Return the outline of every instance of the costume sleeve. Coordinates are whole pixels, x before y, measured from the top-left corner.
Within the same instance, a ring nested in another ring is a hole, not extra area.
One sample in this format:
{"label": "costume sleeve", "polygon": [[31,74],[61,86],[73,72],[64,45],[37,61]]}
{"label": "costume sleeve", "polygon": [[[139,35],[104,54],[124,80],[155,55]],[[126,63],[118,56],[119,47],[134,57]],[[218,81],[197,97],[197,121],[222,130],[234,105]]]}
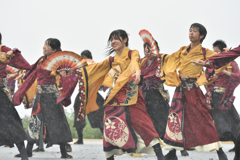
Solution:
{"label": "costume sleeve", "polygon": [[5,46],[2,46],[1,50],[6,53],[11,50],[12,50],[13,52],[14,56],[15,57],[11,57],[13,58],[7,60],[6,63],[9,65],[19,69],[24,69],[28,70],[32,68],[31,67],[30,65],[24,58],[21,54],[21,52],[17,49],[13,49],[13,50],[12,49]]}
{"label": "costume sleeve", "polygon": [[2,54],[6,54],[7,52],[11,50],[12,49],[5,46],[2,46],[1,49],[2,52],[5,52],[0,54],[2,55],[1,56],[0,61],[4,63],[6,63],[9,59],[8,57],[7,59],[6,55],[3,56]]}
{"label": "costume sleeve", "polygon": [[85,67],[85,69],[83,68],[81,68],[82,75],[84,79],[84,86],[87,97],[85,99],[85,108],[86,114],[87,114],[98,109],[100,109],[99,108],[96,102],[97,97],[97,93],[99,89],[102,84],[106,74],[107,74],[110,69],[110,67],[109,58],[99,63],[92,64]]}
{"label": "costume sleeve", "polygon": [[235,81],[239,81],[240,79],[240,73],[239,68],[236,62],[234,60],[231,64],[232,67],[231,80]]}
{"label": "costume sleeve", "polygon": [[205,61],[206,63],[206,67],[210,66],[215,68],[217,69],[228,64],[230,62],[237,58],[239,55],[240,57],[240,44],[239,46],[235,48],[228,52],[222,52],[210,58]]}
{"label": "costume sleeve", "polygon": [[140,72],[141,71],[140,68],[140,59],[139,52],[137,50],[133,50],[131,54],[131,60],[129,66],[129,67],[132,73],[136,73],[134,72],[138,71]]}
{"label": "costume sleeve", "polygon": [[181,47],[178,51],[173,53],[174,54],[169,55],[163,54],[161,56],[161,79],[166,85],[171,86],[179,86],[181,82],[178,75],[177,70],[179,67],[180,63],[180,59],[181,51],[186,47]]}

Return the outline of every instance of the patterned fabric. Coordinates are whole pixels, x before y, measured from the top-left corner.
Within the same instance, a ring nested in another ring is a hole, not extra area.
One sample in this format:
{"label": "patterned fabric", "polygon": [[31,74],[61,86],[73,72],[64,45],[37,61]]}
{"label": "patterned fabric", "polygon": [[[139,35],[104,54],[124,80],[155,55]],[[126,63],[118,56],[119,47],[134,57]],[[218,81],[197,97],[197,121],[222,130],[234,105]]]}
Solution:
{"label": "patterned fabric", "polygon": [[81,69],[77,69],[76,72],[75,71],[77,78],[78,76],[79,91],[80,107],[78,115],[77,121],[83,121],[85,116],[84,102],[85,100],[85,92],[84,79],[82,75]]}
{"label": "patterned fabric", "polygon": [[130,81],[123,86],[119,91],[112,99],[108,104],[109,105],[120,105],[124,104],[125,105],[129,104],[129,101],[132,101],[131,98],[137,95],[138,91],[138,88],[136,84],[131,80],[132,81]]}
{"label": "patterned fabric", "polygon": [[126,107],[119,106],[117,107],[113,107],[109,106],[105,108],[105,112],[106,116],[104,122],[104,137],[103,141],[104,147],[104,151],[109,151],[114,149],[120,148],[125,151],[130,152],[135,152],[136,146],[136,136],[130,124],[130,119],[129,112]]}
{"label": "patterned fabric", "polygon": [[158,64],[156,74],[156,76],[161,78],[164,76],[162,75],[161,74],[161,69],[162,59],[162,55],[158,54],[157,57]]}
{"label": "patterned fabric", "polygon": [[181,78],[183,77],[180,78],[182,83],[181,84],[180,86],[183,88],[186,88],[188,91],[192,89],[193,88],[198,88],[198,84],[197,86],[196,81],[198,79],[194,78]]}
{"label": "patterned fabric", "polygon": [[207,106],[209,109],[210,111],[212,108],[212,104],[211,106],[212,98],[212,94],[209,87],[206,85],[205,84],[206,92],[206,96],[205,94]]}
{"label": "patterned fabric", "polygon": [[157,88],[163,97],[168,103],[170,99],[170,96],[168,90],[164,90],[164,88],[163,84],[160,84]]}
{"label": "patterned fabric", "polygon": [[165,136],[164,137],[164,142],[170,145],[178,147],[190,148],[198,146],[202,146],[208,144],[219,141],[216,130],[214,125],[210,113],[209,115],[209,110],[206,105],[205,98],[201,90],[195,83],[196,79],[193,78],[189,79],[182,79],[182,85],[176,88],[172,101],[169,113]]}
{"label": "patterned fabric", "polygon": [[37,90],[38,88],[37,93],[58,93],[58,89],[56,84],[48,84],[46,85],[37,85]]}
{"label": "patterned fabric", "polygon": [[0,86],[8,97],[10,101],[12,101],[12,97],[10,88],[7,86],[7,82],[6,78],[1,78],[0,85]]}
{"label": "patterned fabric", "polygon": [[224,87],[214,86],[213,89],[214,92],[223,93],[226,91],[226,87]]}

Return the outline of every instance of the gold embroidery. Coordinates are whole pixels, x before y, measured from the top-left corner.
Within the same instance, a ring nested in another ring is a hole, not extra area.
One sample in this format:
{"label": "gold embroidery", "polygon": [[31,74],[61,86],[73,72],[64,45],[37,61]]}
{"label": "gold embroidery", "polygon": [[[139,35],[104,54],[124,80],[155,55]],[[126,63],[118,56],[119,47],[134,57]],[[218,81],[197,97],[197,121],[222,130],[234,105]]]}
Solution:
{"label": "gold embroidery", "polygon": [[130,71],[133,72],[135,71],[135,67],[133,66],[131,66]]}

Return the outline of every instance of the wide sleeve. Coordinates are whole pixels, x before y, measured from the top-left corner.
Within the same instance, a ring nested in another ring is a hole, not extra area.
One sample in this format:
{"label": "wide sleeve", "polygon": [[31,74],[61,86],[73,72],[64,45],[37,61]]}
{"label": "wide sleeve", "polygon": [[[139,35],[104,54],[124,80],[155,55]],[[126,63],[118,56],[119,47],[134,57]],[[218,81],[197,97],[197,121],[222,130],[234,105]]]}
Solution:
{"label": "wide sleeve", "polygon": [[132,73],[136,73],[134,72],[138,71],[140,72],[140,59],[139,52],[137,50],[133,50],[131,54],[131,60],[128,68],[130,69]]}
{"label": "wide sleeve", "polygon": [[234,61],[232,61],[231,65],[232,67],[231,80],[236,81],[240,81],[240,73],[239,68],[236,62]]}
{"label": "wide sleeve", "polygon": [[17,49],[12,49],[5,46],[2,46],[1,50],[3,50],[1,51],[7,53],[7,52],[12,50],[14,55],[14,57],[11,57],[13,58],[7,60],[6,63],[9,65],[19,69],[24,69],[28,70],[32,68],[31,67],[30,65],[24,58],[21,54],[21,52]]}
{"label": "wide sleeve", "polygon": [[206,67],[210,67],[209,66],[213,67],[217,69],[222,67],[223,66],[227,65],[227,64],[235,59],[239,56],[240,56],[240,44],[239,46],[235,48],[228,52],[222,52],[210,58],[205,61],[206,63]]}
{"label": "wide sleeve", "polygon": [[[217,78],[219,73],[220,75],[221,73],[225,68],[226,70],[227,65],[224,66],[220,67],[222,68],[217,68],[217,69],[211,66],[207,66],[205,70],[202,74],[198,79],[196,83],[199,86],[204,85],[208,85],[212,84]],[[206,59],[208,59],[217,55],[219,54],[211,50],[207,49],[206,50]]]}
{"label": "wide sleeve", "polygon": [[99,63],[92,64],[87,66],[83,68],[81,68],[82,75],[84,79],[84,86],[86,94],[85,103],[85,108],[86,114],[87,114],[98,109],[100,109],[99,108],[96,102],[97,97],[97,93],[104,80],[105,76],[108,72],[110,69],[110,67],[109,58]]}
{"label": "wide sleeve", "polygon": [[178,74],[177,71],[179,67],[180,63],[180,58],[181,52],[184,48],[185,47],[181,47],[178,51],[173,53],[174,54],[169,55],[163,54],[161,56],[161,79],[166,85],[171,86],[179,86],[181,82]]}

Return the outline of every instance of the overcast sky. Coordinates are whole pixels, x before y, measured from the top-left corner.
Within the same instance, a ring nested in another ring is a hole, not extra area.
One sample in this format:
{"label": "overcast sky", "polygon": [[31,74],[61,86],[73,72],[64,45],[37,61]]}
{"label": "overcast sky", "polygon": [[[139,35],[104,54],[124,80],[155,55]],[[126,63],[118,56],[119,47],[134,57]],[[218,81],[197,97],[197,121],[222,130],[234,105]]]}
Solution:
{"label": "overcast sky", "polygon": [[[138,33],[142,29],[146,29],[150,31],[159,44],[161,52],[170,54],[176,51],[182,46],[189,44],[188,32],[191,24],[197,22],[203,24],[207,29],[208,33],[206,38],[203,43],[204,47],[212,49],[212,43],[218,39],[224,39],[229,47],[237,47],[240,43],[240,0],[142,0],[37,0],[1,0],[0,16],[1,20],[0,31],[3,37],[2,44],[12,48],[19,48],[22,52],[23,56],[32,64],[42,55],[42,48],[44,43],[47,38],[58,38],[62,44],[62,49],[79,53],[83,50],[88,49],[92,52],[94,61],[99,62],[105,59],[105,54],[108,36],[113,30],[120,29],[126,30],[130,35],[129,48],[138,50],[143,57],[143,43]],[[240,89],[235,90],[235,106],[240,113],[240,107],[236,104],[240,104]],[[17,109],[21,117],[31,114],[31,110],[24,110],[22,106],[18,106]],[[174,90],[172,87],[165,87],[170,90],[171,98]],[[75,99],[76,91],[72,98]],[[240,58],[236,60],[240,64]]]}

